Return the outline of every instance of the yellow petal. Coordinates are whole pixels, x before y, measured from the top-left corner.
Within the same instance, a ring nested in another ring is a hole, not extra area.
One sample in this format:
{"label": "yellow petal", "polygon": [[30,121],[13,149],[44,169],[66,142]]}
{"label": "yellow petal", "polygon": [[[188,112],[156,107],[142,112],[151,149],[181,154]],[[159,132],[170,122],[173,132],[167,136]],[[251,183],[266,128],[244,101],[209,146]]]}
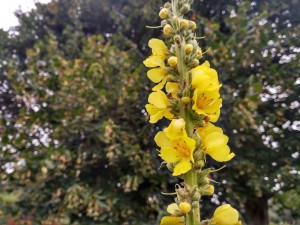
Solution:
{"label": "yellow petal", "polygon": [[165,70],[161,68],[156,68],[149,70],[147,73],[148,78],[153,82],[155,83],[159,83],[161,81],[165,78],[167,73],[166,70]]}
{"label": "yellow petal", "polygon": [[168,79],[166,75],[161,82],[157,85],[152,88],[153,91],[158,91],[162,89],[167,81],[167,80]]}
{"label": "yellow petal", "polygon": [[175,149],[171,147],[162,147],[159,155],[162,159],[168,163],[174,163],[180,161],[182,158],[183,157],[181,153]]}
{"label": "yellow petal", "polygon": [[164,117],[171,120],[172,118],[173,120],[174,116],[170,111],[166,110],[164,112]]}
{"label": "yellow petal", "polygon": [[156,114],[161,110],[151,104],[147,104],[145,107],[147,112],[148,112],[149,115],[154,115]]}
{"label": "yellow petal", "polygon": [[149,122],[151,123],[155,123],[159,120],[163,118],[164,114],[164,110],[160,110],[162,111],[158,111],[156,114],[150,115],[150,119]]}
{"label": "yellow petal", "polygon": [[158,56],[155,56],[153,55],[149,57],[143,62],[146,67],[160,67],[164,68],[165,66],[164,59],[162,57]]}
{"label": "yellow petal", "polygon": [[239,218],[239,214],[237,210],[233,208],[228,204],[226,204],[217,208],[214,213],[213,222],[219,225],[234,225],[239,223],[238,216]]}
{"label": "yellow petal", "polygon": [[189,159],[182,159],[180,162],[175,165],[173,174],[171,175],[176,176],[177,176],[185,173],[189,171],[190,169],[191,171],[192,165]]}
{"label": "yellow petal", "polygon": [[208,123],[206,127],[199,127],[197,130],[197,131],[201,137],[201,139],[204,139],[206,136],[207,135],[210,133],[214,132],[223,133],[223,130],[219,127],[214,126],[212,123]]}
{"label": "yellow petal", "polygon": [[173,203],[169,205],[168,204],[167,211],[168,212],[172,215],[174,215],[176,211],[180,211],[180,210],[177,204],[175,203]]}
{"label": "yellow petal", "polygon": [[197,91],[203,92],[210,84],[210,79],[208,75],[204,74],[196,73],[198,74],[193,75],[192,80],[192,86],[193,88],[197,88],[199,90]]}
{"label": "yellow petal", "polygon": [[167,82],[166,86],[166,90],[168,94],[169,93],[171,94],[173,98],[177,98],[178,87],[178,83],[174,82]]}
{"label": "yellow petal", "polygon": [[161,109],[165,109],[170,105],[169,101],[167,97],[164,93],[165,92],[159,91],[155,92],[152,92],[149,96],[148,98],[148,102],[156,107]]}
{"label": "yellow petal", "polygon": [[148,43],[149,47],[152,49],[152,54],[155,55],[161,56],[165,56],[165,59],[168,52],[168,49],[164,42],[162,40],[156,39],[152,38],[154,39],[150,39]]}
{"label": "yellow petal", "polygon": [[228,137],[225,135],[221,133],[217,132],[213,132],[209,134],[203,139],[203,144],[204,144],[206,148],[210,148],[217,147],[221,145],[226,145],[228,141]]}
{"label": "yellow petal", "polygon": [[163,131],[161,131],[157,133],[154,139],[157,145],[162,148],[163,147],[171,147],[173,146],[171,142],[167,137]]}
{"label": "yellow petal", "polygon": [[164,132],[167,137],[171,140],[173,140],[181,138],[184,136],[187,136],[185,128],[185,123],[184,119],[180,118],[182,119],[173,119],[168,127],[164,129]]}
{"label": "yellow petal", "polygon": [[230,153],[230,149],[227,144],[226,146],[225,144],[219,146],[210,148],[205,150],[206,153],[210,155],[213,159],[219,162],[224,162],[228,161],[234,157],[234,153]]}
{"label": "yellow petal", "polygon": [[160,225],[184,225],[184,223],[181,218],[182,217],[168,216],[164,216],[161,221]]}

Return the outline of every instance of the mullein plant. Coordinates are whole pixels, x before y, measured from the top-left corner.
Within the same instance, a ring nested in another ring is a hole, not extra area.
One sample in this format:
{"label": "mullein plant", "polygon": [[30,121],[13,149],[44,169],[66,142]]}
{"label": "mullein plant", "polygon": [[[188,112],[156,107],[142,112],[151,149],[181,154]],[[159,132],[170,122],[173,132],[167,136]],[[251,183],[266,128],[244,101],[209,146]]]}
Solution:
{"label": "mullein plant", "polygon": [[190,10],[190,5],[194,0],[173,0],[171,3],[167,2],[159,12],[159,16],[162,20],[159,27],[163,28],[164,40],[152,39],[148,42],[153,54],[144,61],[145,66],[149,68],[147,76],[154,83],[153,92],[149,95],[146,109],[150,117],[150,123],[154,123],[163,118],[170,120],[170,125],[156,134],[155,141],[159,148],[159,155],[166,164],[172,175],[183,179],[182,183],[176,185],[174,194],[176,195],[175,202],[167,207],[168,216],[164,216],[161,220],[161,225],[240,225],[238,211],[226,203],[216,209],[212,218],[204,220],[200,220],[200,204],[201,196],[214,194],[214,187],[211,183],[209,175],[213,171],[205,165],[207,155],[218,162],[227,162],[235,156],[228,147],[228,137],[224,135],[222,129],[214,125],[219,118],[222,99],[219,92],[221,85],[218,79],[217,71],[210,67],[208,60],[199,65],[199,61],[203,56],[202,49],[198,46],[197,37],[195,33],[197,26],[195,22],[184,18],[185,14]]}

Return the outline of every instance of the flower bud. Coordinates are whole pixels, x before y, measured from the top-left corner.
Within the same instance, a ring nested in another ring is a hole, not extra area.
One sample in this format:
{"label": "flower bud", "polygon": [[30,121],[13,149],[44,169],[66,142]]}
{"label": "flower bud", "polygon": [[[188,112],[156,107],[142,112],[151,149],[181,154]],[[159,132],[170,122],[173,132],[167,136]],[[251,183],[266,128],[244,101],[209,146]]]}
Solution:
{"label": "flower bud", "polygon": [[202,49],[199,47],[198,46],[197,53],[197,57],[198,59],[202,58],[203,54]]}
{"label": "flower bud", "polygon": [[193,59],[191,63],[188,64],[188,66],[193,68],[194,67],[198,66],[199,64],[199,60],[197,59]]}
{"label": "flower bud", "polygon": [[166,24],[163,29],[163,33],[166,35],[170,34],[171,30],[172,32],[172,27],[168,24]]}
{"label": "flower bud", "polygon": [[182,97],[181,100],[184,104],[187,104],[192,100],[188,97]]}
{"label": "flower bud", "polygon": [[204,165],[205,164],[203,160],[201,160],[194,163],[195,170],[196,169],[201,169]]}
{"label": "flower bud", "polygon": [[193,50],[193,45],[192,44],[189,44],[185,45],[185,50],[186,54],[190,54]]}
{"label": "flower bud", "polygon": [[166,19],[168,16],[168,11],[170,11],[166,8],[162,8],[159,13],[159,17],[162,19]]}
{"label": "flower bud", "polygon": [[181,27],[186,28],[188,27],[189,23],[189,21],[185,19],[181,19],[183,20],[180,20],[180,23]]}
{"label": "flower bud", "polygon": [[192,30],[196,30],[197,26],[195,22],[193,21],[189,21],[189,26],[190,26]]}
{"label": "flower bud", "polygon": [[191,211],[191,207],[190,203],[185,202],[181,202],[179,205],[179,208],[182,213],[186,214],[190,212]]}
{"label": "flower bud", "polygon": [[190,10],[190,5],[188,4],[184,4],[180,9],[180,13],[183,14],[184,14]]}
{"label": "flower bud", "polygon": [[174,164],[172,163],[167,163],[167,167],[172,173],[174,169]]}
{"label": "flower bud", "polygon": [[178,44],[180,44],[181,40],[180,36],[179,35],[175,35],[174,38],[174,42]]}
{"label": "flower bud", "polygon": [[161,22],[161,26],[163,26],[163,27],[168,24],[166,20],[162,20]]}
{"label": "flower bud", "polygon": [[176,67],[177,65],[177,57],[173,56],[171,56],[168,60],[168,64],[172,67]]}
{"label": "flower bud", "polygon": [[168,2],[164,4],[164,8],[171,8],[172,7],[171,3]]}
{"label": "flower bud", "polygon": [[213,185],[209,185],[206,191],[207,191],[207,195],[213,195],[214,194],[214,190],[215,190]]}

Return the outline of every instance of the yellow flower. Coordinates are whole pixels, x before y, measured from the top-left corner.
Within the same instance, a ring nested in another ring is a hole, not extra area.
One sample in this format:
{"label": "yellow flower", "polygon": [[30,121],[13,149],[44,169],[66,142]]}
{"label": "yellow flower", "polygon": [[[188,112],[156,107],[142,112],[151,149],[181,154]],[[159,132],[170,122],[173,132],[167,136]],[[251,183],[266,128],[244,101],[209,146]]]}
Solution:
{"label": "yellow flower", "polygon": [[146,67],[160,67],[164,68],[165,66],[164,60],[167,58],[168,50],[167,46],[165,44],[162,40],[156,39],[151,39],[148,44],[149,46],[152,50],[152,55],[145,60],[143,62]]}
{"label": "yellow flower", "polygon": [[230,150],[227,144],[228,142],[228,138],[225,134],[224,136],[222,129],[217,127],[210,123],[205,127],[202,127],[197,129],[202,141],[202,146],[206,154],[208,154],[215,160],[219,162],[225,162],[231,160],[235,155],[234,153],[230,153]]}
{"label": "yellow flower", "polygon": [[174,168],[173,176],[177,176],[185,173],[189,171],[192,167],[192,162],[194,162],[193,153],[195,149],[196,145],[196,141],[193,139],[187,136],[185,129],[183,129],[185,123],[181,120],[172,120],[170,126],[162,131],[158,132],[155,137],[155,141],[157,145],[161,148],[160,153],[161,158],[168,163],[177,163]]}
{"label": "yellow flower", "polygon": [[181,218],[182,217],[170,216],[164,216],[161,221],[160,225],[184,225],[184,223]]}
{"label": "yellow flower", "polygon": [[217,71],[211,68],[210,69],[210,65],[208,61],[205,61],[204,63],[192,69],[192,87],[196,89],[196,88],[202,92],[206,90],[212,90],[217,89],[221,87],[221,85],[219,84]]}
{"label": "yellow flower", "polygon": [[192,69],[192,87],[195,88],[193,96],[193,100],[194,104],[193,103],[192,109],[196,111],[198,114],[202,114],[208,116],[212,122],[216,122],[219,118],[222,101],[221,97],[220,99],[219,88],[222,86],[219,84],[217,72],[213,69],[210,68],[208,61],[207,61],[201,65],[196,67],[197,68]]}
{"label": "yellow flower", "polygon": [[241,224],[241,221],[238,220],[239,214],[237,210],[233,208],[232,208],[230,204],[225,204],[221,206],[220,206],[215,210],[213,219],[213,223],[217,225],[237,225]]}
{"label": "yellow flower", "polygon": [[148,100],[148,102],[151,104],[148,104],[145,106],[147,111],[150,115],[150,123],[156,123],[156,122],[164,117],[168,118],[166,119],[171,119],[173,118],[173,114],[169,111],[169,106],[171,106],[171,104],[165,93],[161,91],[156,91],[158,92],[153,92],[149,95]]}

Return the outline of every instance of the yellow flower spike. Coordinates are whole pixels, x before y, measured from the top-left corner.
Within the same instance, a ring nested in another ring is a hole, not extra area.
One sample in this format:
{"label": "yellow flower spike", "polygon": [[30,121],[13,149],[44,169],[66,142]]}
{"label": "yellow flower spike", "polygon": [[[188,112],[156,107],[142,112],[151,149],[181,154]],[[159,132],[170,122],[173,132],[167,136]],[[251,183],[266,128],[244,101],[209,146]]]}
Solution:
{"label": "yellow flower spike", "polygon": [[147,111],[150,115],[150,123],[156,123],[156,122],[164,117],[171,119],[173,118],[173,114],[170,112],[168,108],[171,104],[164,92],[160,91],[156,91],[151,93],[148,98],[148,102],[151,103],[145,106]]}
{"label": "yellow flower spike", "polygon": [[176,67],[177,65],[177,57],[173,56],[171,56],[168,60],[168,64],[172,67]]}
{"label": "yellow flower spike", "polygon": [[213,159],[219,162],[225,162],[231,160],[235,155],[234,153],[230,153],[230,150],[227,144],[228,142],[228,138],[225,134],[224,136],[222,129],[217,127],[210,123],[209,123],[207,127],[199,128],[198,127],[197,131],[200,136],[202,140],[202,146],[206,154],[210,155]]}
{"label": "yellow flower spike", "polygon": [[166,8],[162,8],[159,13],[159,17],[162,19],[166,19],[168,16],[168,11],[170,11]]}
{"label": "yellow flower spike", "polygon": [[225,204],[221,206],[220,206],[215,210],[213,218],[213,223],[217,225],[237,225],[242,223],[237,219],[239,218],[239,214],[237,210],[230,206],[232,205],[229,204]]}
{"label": "yellow flower spike", "polygon": [[169,35],[172,30],[172,27],[168,24],[166,25],[165,25],[163,29],[163,33],[166,35]]}
{"label": "yellow flower spike", "polygon": [[171,203],[173,204],[168,205],[167,210],[167,212],[171,214],[172,215],[173,215],[177,212],[175,211],[180,211],[180,210],[177,204],[175,203]]}
{"label": "yellow flower spike", "polygon": [[181,27],[186,28],[189,26],[189,21],[185,19],[181,19],[180,22]]}
{"label": "yellow flower spike", "polygon": [[[159,156],[167,163],[177,163],[174,168],[173,176],[177,176],[185,173],[189,171],[192,167],[192,162],[194,162],[193,153],[195,149],[196,145],[196,141],[194,139],[190,138],[185,134],[185,130],[179,130],[183,126],[182,122],[180,125],[176,125],[176,119],[169,129],[167,128],[163,131],[158,132],[154,139],[157,145],[161,148]],[[175,138],[181,136],[181,138],[175,140]],[[184,132],[182,133],[179,132]]]}
{"label": "yellow flower spike", "polygon": [[184,223],[181,218],[182,217],[170,216],[164,216],[161,221],[160,225],[184,225]]}
{"label": "yellow flower spike", "polygon": [[179,208],[182,213],[186,214],[190,212],[191,210],[191,204],[186,202],[182,202],[179,204]]}
{"label": "yellow flower spike", "polygon": [[190,26],[192,30],[196,30],[197,28],[197,26],[195,22],[193,21],[189,21],[189,26]]}
{"label": "yellow flower spike", "polygon": [[193,50],[193,45],[192,44],[189,44],[185,45],[185,50],[186,54],[190,54]]}

